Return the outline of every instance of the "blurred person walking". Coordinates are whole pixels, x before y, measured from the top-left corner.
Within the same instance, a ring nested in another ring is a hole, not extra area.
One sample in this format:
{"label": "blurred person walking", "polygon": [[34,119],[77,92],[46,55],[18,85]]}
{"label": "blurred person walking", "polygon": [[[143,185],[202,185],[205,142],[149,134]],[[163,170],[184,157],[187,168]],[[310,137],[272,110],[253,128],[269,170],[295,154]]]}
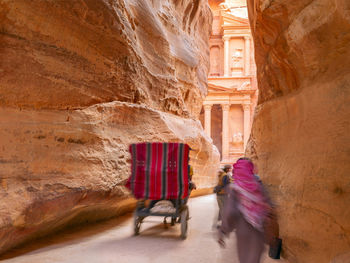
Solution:
{"label": "blurred person walking", "polygon": [[218,182],[215,188],[214,189],[214,193],[216,193],[217,201],[219,209],[218,216],[216,222],[213,223],[217,225],[222,222],[222,213],[226,196],[226,187],[232,180],[232,176],[231,172],[232,170],[232,166],[228,164],[226,165],[225,165],[223,169],[218,172]]}
{"label": "blurred person walking", "polygon": [[229,233],[236,229],[238,255],[240,263],[259,263],[264,249],[265,238],[264,233],[264,223],[272,209],[266,192],[261,184],[254,175],[254,166],[250,159],[246,158],[241,158],[233,165],[234,169],[233,175],[234,183],[227,186],[225,190],[227,195],[222,212],[222,224],[219,230],[219,237],[218,241],[221,246],[225,248],[225,243],[224,238],[229,236]]}

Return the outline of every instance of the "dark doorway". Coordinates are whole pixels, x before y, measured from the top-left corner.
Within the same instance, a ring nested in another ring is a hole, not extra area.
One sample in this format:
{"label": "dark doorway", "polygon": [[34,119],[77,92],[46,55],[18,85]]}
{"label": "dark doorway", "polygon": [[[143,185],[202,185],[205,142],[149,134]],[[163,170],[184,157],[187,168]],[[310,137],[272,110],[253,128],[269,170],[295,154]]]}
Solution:
{"label": "dark doorway", "polygon": [[219,159],[222,159],[222,109],[220,105],[215,104],[214,106],[213,104],[211,115],[211,138],[213,139],[213,143],[218,149],[220,153],[221,158]]}

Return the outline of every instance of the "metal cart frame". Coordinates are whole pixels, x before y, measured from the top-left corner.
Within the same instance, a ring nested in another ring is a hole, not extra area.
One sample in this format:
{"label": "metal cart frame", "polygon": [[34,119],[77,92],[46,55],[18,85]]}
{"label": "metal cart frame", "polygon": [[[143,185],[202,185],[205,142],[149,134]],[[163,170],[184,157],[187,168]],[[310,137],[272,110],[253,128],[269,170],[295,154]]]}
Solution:
{"label": "metal cart frame", "polygon": [[181,199],[177,199],[175,207],[176,211],[173,213],[154,213],[150,212],[149,208],[145,206],[145,200],[138,200],[136,208],[134,214],[134,235],[139,235],[140,231],[141,224],[142,224],[144,219],[149,216],[155,216],[164,217],[163,223],[166,224],[166,218],[169,217],[171,218],[171,226],[174,226],[176,222],[181,224],[181,234],[180,236],[183,240],[187,238],[188,225],[189,215],[189,210],[185,200]]}

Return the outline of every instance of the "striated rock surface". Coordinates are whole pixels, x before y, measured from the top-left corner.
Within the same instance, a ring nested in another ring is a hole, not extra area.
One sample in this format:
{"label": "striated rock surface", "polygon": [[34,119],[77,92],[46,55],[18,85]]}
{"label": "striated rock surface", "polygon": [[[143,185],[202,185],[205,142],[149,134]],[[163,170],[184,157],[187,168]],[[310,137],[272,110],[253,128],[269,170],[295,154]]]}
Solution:
{"label": "striated rock surface", "polygon": [[0,77],[1,93],[0,101],[1,105],[12,107],[47,109],[72,109],[115,100],[134,103],[145,103],[153,108],[167,111],[183,116],[197,116],[200,110],[202,97],[206,92],[209,50],[207,42],[210,31],[211,13],[206,1],[174,0],[163,1],[119,0],[28,1],[24,0],[4,0],[0,2],[1,40],[1,68]]}
{"label": "striated rock surface", "polygon": [[254,38],[259,86],[259,100],[247,153],[256,160],[262,179],[268,186],[278,207],[284,256],[292,263],[315,262],[321,263],[338,262],[349,262],[350,240],[350,152],[350,88],[350,2],[345,0],[314,0],[288,1],[280,0],[270,1],[248,0],[250,19]]}
{"label": "striated rock surface", "polygon": [[192,149],[191,158],[195,173],[194,179],[199,188],[211,187],[215,181],[215,171],[219,163],[219,155],[197,119],[206,90],[206,81],[209,60],[208,41],[211,25],[211,12],[206,1],[176,0],[89,0],[51,1],[1,0],[0,5],[0,216],[0,253],[16,245],[58,229],[68,224],[108,218],[122,212],[130,203],[129,194],[123,186],[129,175],[129,155],[127,150],[130,143],[145,141],[181,141],[189,144]]}

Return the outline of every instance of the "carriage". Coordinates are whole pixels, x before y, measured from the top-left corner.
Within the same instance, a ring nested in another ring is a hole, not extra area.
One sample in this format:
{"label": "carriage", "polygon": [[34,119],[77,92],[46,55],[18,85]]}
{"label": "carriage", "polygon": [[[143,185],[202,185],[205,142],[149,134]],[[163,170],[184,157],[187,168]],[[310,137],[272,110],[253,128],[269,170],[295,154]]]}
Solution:
{"label": "carriage", "polygon": [[[190,192],[189,187],[189,171],[188,167],[190,147],[186,144],[180,143],[139,143],[130,145],[129,150],[131,154],[131,175],[126,185],[138,201],[134,214],[134,234],[139,235],[141,225],[146,217],[153,216],[164,217],[164,224],[168,223],[165,219],[170,218],[170,223],[173,227],[178,222],[181,226],[181,238],[186,240],[189,216],[189,210],[187,204],[187,200]],[[156,206],[161,203],[173,204],[173,208],[162,210],[160,206]],[[147,202],[151,205],[146,205]]]}

